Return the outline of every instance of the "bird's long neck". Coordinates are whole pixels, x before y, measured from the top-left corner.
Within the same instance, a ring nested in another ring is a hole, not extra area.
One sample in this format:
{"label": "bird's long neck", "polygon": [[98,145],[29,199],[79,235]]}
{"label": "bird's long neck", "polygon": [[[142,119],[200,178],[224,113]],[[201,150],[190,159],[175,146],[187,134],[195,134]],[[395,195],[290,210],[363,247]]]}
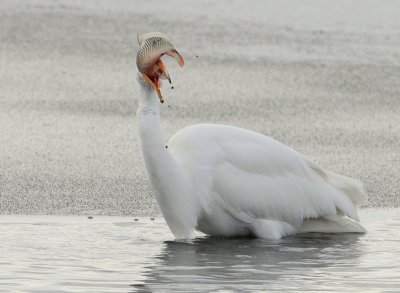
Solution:
{"label": "bird's long neck", "polygon": [[144,158],[151,185],[162,213],[168,224],[171,230],[177,238],[184,238],[189,236],[195,225],[193,217],[195,214],[192,210],[193,204],[188,196],[188,183],[181,166],[166,147],[166,141],[163,134],[160,123],[160,102],[154,90],[140,84],[139,86],[140,90],[139,105],[137,112],[141,145]]}
{"label": "bird's long neck", "polygon": [[171,154],[166,147],[166,142],[160,123],[160,109],[158,97],[155,97],[155,92],[151,89],[141,86],[138,111],[137,112],[140,138],[142,150],[151,184],[153,189],[157,195],[166,197],[165,192],[170,189],[167,188],[170,184],[171,179],[169,175],[172,171],[177,177],[179,174],[178,169],[178,165],[175,159]]}

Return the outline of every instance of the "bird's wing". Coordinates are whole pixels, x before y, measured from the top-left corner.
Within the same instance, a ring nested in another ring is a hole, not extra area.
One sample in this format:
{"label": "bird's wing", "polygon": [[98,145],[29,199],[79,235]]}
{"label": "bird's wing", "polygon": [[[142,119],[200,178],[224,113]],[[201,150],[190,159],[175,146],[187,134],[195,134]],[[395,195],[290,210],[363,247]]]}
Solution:
{"label": "bird's wing", "polygon": [[172,141],[177,155],[184,157],[184,161],[191,165],[188,170],[199,168],[205,172],[210,178],[209,192],[213,201],[232,215],[241,221],[248,222],[258,218],[273,219],[287,222],[297,226],[301,225],[304,219],[335,215],[338,211],[358,221],[358,217],[354,204],[359,194],[364,194],[354,180],[325,171],[297,152],[282,144],[266,136],[250,131],[235,127],[220,125],[198,125],[185,130]]}

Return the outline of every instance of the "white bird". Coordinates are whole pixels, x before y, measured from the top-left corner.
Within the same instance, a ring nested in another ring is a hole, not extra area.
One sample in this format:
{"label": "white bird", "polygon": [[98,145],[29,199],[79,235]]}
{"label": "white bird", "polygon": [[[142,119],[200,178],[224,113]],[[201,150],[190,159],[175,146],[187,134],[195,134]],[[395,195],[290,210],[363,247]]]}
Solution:
{"label": "white bird", "polygon": [[[366,199],[361,183],[356,180],[327,171],[296,151],[267,136],[241,128],[224,125],[204,124],[189,126],[178,132],[166,142],[160,124],[160,102],[162,98],[159,89],[159,78],[170,78],[160,58],[164,53],[178,58],[182,56],[165,52],[172,49],[177,52],[171,42],[170,47],[162,53],[158,47],[157,55],[149,66],[155,66],[154,71],[148,70],[137,78],[140,91],[138,109],[137,113],[141,146],[151,186],[161,211],[170,229],[176,238],[188,238],[195,229],[209,235],[228,236],[252,236],[268,239],[278,239],[285,236],[306,232],[343,233],[347,232],[364,233],[365,229],[359,223],[356,206],[361,205]],[[140,45],[138,56],[144,50],[151,50],[151,44],[156,44],[155,40],[170,41],[165,35],[158,33],[150,33],[138,37]],[[178,61],[183,65],[183,59]]]}

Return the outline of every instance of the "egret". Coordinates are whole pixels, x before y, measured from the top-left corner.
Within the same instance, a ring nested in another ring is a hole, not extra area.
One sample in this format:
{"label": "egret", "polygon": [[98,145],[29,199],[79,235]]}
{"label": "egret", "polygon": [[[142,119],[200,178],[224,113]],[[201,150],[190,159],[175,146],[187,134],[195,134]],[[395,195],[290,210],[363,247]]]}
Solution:
{"label": "egret", "polygon": [[227,236],[251,236],[268,239],[274,239],[305,232],[338,233],[364,233],[365,229],[360,225],[356,207],[365,202],[366,196],[359,181],[327,171],[296,151],[265,135],[241,128],[226,125],[200,124],[187,127],[179,131],[166,142],[160,123],[160,102],[164,101],[160,89],[161,79],[171,80],[161,57],[167,55],[175,57],[180,65],[184,65],[183,59],[167,35],[160,33],[150,33],[138,36],[139,46],[137,57],[139,96],[139,104],[137,112],[141,147],[151,185],[162,214],[175,237],[179,239],[188,238],[195,229],[209,235]]}

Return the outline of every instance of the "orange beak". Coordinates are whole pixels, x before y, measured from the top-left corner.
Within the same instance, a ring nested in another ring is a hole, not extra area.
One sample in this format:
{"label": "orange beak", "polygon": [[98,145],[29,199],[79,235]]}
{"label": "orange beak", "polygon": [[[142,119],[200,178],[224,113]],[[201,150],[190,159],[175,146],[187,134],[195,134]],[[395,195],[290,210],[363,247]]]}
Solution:
{"label": "orange beak", "polygon": [[[161,59],[158,59],[150,71],[145,74],[142,74],[144,79],[152,86],[157,93],[161,103],[164,103],[164,99],[161,93],[160,84],[160,80],[163,79],[167,79],[171,85],[171,79],[165,65],[162,61]],[[169,56],[174,57],[178,62],[181,67],[184,65],[184,60],[183,58],[177,51],[173,50],[174,51],[169,51],[165,53]]]}

